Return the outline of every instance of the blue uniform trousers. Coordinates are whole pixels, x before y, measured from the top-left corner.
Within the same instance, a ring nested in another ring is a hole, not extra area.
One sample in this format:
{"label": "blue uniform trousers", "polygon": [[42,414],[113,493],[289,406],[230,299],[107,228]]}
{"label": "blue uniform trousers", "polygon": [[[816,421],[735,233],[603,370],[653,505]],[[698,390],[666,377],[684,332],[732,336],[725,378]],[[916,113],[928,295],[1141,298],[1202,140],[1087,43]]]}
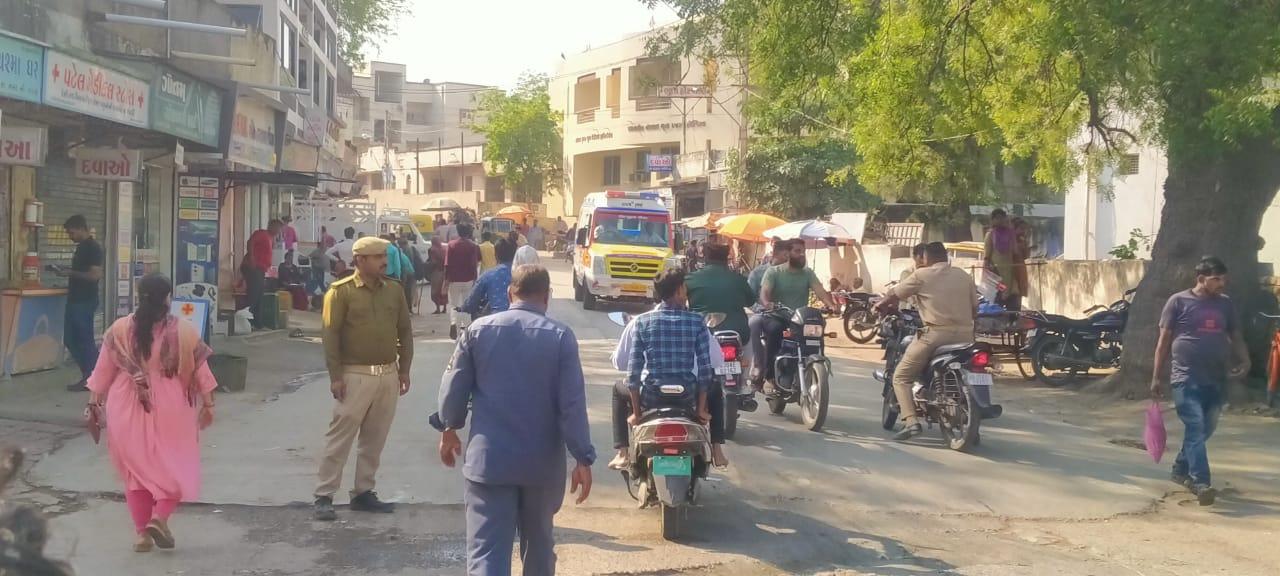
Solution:
{"label": "blue uniform trousers", "polygon": [[479,483],[467,480],[464,497],[466,513],[468,561],[468,575],[473,576],[511,576],[511,559],[515,538],[519,533],[524,576],[552,576],[555,572],[556,555],[554,551],[553,518],[562,505],[565,492],[564,483],[536,486],[500,485]]}

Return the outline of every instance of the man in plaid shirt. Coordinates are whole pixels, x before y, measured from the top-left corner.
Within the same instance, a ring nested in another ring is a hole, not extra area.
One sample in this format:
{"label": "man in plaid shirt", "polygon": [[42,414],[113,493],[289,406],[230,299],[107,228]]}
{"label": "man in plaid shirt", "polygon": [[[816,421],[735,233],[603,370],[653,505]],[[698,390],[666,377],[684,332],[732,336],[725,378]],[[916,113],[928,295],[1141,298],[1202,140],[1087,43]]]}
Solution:
{"label": "man in plaid shirt", "polygon": [[[655,292],[662,303],[654,310],[633,319],[631,350],[627,368],[626,391],[630,407],[630,416],[623,410],[614,409],[615,437],[620,430],[624,439],[627,427],[638,423],[644,407],[653,406],[658,396],[657,386],[666,383],[682,383],[696,390],[698,416],[703,422],[711,424],[713,460],[718,467],[727,463],[721,448],[723,441],[723,418],[713,418],[713,411],[722,410],[722,398],[710,398],[714,381],[713,365],[710,356],[712,352],[707,330],[701,316],[688,310],[684,270],[670,269],[663,272],[655,282]],[[610,464],[611,469],[625,468],[630,464],[626,441],[616,441],[617,455]],[[619,420],[625,416],[626,424]]]}

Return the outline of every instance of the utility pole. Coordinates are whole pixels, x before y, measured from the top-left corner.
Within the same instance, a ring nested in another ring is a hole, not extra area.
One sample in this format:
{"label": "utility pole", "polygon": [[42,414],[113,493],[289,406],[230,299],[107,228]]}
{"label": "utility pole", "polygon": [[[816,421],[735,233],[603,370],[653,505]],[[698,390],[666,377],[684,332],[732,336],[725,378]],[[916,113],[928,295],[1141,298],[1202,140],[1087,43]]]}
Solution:
{"label": "utility pole", "polygon": [[420,151],[421,145],[420,138],[415,138],[415,171],[418,176],[415,191],[415,195],[421,195],[421,184],[422,176],[420,164]]}
{"label": "utility pole", "polygon": [[465,151],[464,147],[465,137],[464,133],[460,131],[459,149],[458,154],[460,164],[459,165],[460,191],[467,191],[465,185]]}
{"label": "utility pole", "polygon": [[[433,180],[441,182],[441,189],[443,187],[444,179],[442,155],[443,140],[443,136],[437,136],[437,154],[438,168],[437,177]],[[443,188],[440,192],[444,192]]]}

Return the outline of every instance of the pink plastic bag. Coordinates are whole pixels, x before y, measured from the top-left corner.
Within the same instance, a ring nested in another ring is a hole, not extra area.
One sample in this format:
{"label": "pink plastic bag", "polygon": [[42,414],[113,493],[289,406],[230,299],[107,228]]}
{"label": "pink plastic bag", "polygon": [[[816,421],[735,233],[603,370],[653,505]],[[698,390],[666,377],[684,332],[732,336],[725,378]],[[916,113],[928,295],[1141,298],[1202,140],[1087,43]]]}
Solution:
{"label": "pink plastic bag", "polygon": [[1146,423],[1144,433],[1144,441],[1148,454],[1152,457],[1154,462],[1159,463],[1166,449],[1167,434],[1159,402],[1153,400],[1149,406],[1146,415]]}

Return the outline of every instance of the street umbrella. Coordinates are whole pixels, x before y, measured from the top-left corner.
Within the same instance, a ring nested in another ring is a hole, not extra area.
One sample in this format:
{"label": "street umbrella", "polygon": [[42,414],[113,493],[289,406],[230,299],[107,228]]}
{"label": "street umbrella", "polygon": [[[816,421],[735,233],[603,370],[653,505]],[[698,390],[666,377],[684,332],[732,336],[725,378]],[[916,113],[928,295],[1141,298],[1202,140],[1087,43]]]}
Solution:
{"label": "street umbrella", "polygon": [[827,238],[834,238],[838,240],[853,240],[852,236],[842,225],[818,220],[805,220],[785,224],[765,231],[764,236],[771,238],[779,238],[785,240],[799,239],[806,240],[823,240]]}
{"label": "street umbrella", "polygon": [[434,198],[420,208],[420,211],[431,212],[446,212],[455,210],[459,210],[463,208],[458,202],[450,198]]}
{"label": "street umbrella", "polygon": [[513,205],[502,208],[495,215],[519,215],[523,216],[531,214],[530,210],[523,206],[517,205]]}
{"label": "street umbrella", "polygon": [[753,213],[747,213],[724,217],[716,222],[716,231],[718,235],[741,241],[754,242],[767,242],[771,237],[764,232],[787,223],[776,217],[765,214]]}

